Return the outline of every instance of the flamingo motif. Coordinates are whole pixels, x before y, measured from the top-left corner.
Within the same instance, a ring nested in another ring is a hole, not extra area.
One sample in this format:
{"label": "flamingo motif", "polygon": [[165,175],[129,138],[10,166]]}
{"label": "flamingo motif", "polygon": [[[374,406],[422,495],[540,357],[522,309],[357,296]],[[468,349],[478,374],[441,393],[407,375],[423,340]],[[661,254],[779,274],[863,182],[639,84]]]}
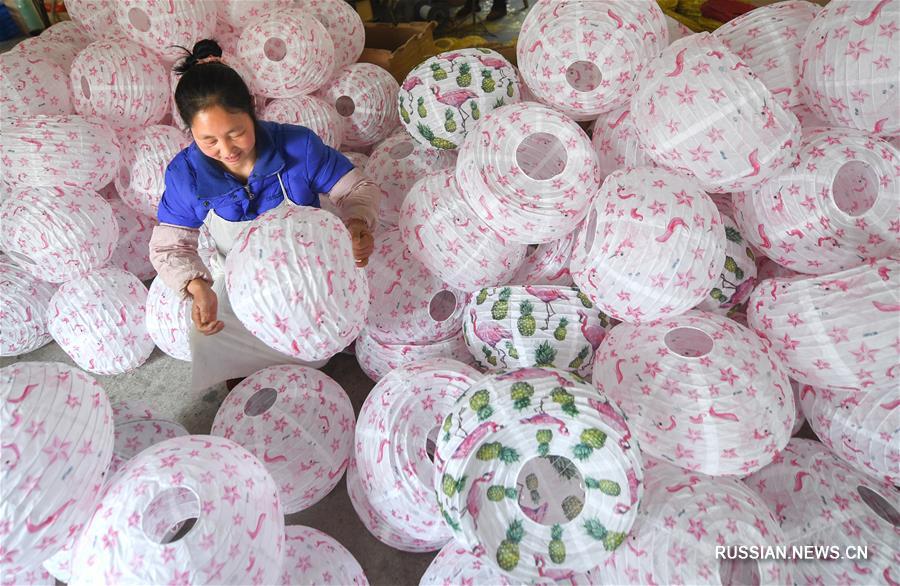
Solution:
{"label": "flamingo motif", "polygon": [[595,351],[605,338],[606,332],[604,328],[600,326],[588,326],[588,317],[586,313],[582,311],[578,311],[579,320],[581,325],[581,331],[583,336],[589,343],[594,351]]}
{"label": "flamingo motif", "polygon": [[417,86],[423,84],[423,81],[417,76],[413,76],[406,79],[401,87],[406,91],[410,91]]}
{"label": "flamingo motif", "polygon": [[545,327],[541,330],[545,330],[549,329],[549,321],[551,316],[556,314],[551,304],[554,301],[570,299],[561,290],[555,289],[540,289],[530,285],[526,285],[525,288],[526,292],[542,301],[545,305],[547,309],[547,313],[545,323]]}
{"label": "flamingo motif", "polygon": [[572,586],[577,586],[575,579],[576,573],[572,570],[545,569],[546,561],[540,554],[534,554],[535,563],[540,577],[544,577],[556,582],[564,580],[568,580]]}
{"label": "flamingo motif", "polygon": [[483,323],[479,325],[474,308],[470,310],[470,317],[472,318],[473,330],[476,336],[483,342],[493,348],[497,350],[497,345],[505,339],[512,340],[512,333],[501,325],[494,323],[485,324]]}
{"label": "flamingo motif", "polygon": [[472,519],[475,529],[477,529],[477,521],[480,514],[480,503],[481,491],[478,487],[479,484],[483,484],[492,481],[495,472],[489,471],[473,481],[467,494],[466,503],[466,509]]}
{"label": "flamingo motif", "polygon": [[470,90],[461,89],[442,94],[439,88],[435,86],[431,89],[438,102],[459,109],[467,100],[478,97],[478,95]]}
{"label": "flamingo motif", "polygon": [[549,502],[545,502],[536,508],[528,507],[519,502],[519,506],[527,517],[528,517],[533,521],[540,524],[546,516],[548,510]]}

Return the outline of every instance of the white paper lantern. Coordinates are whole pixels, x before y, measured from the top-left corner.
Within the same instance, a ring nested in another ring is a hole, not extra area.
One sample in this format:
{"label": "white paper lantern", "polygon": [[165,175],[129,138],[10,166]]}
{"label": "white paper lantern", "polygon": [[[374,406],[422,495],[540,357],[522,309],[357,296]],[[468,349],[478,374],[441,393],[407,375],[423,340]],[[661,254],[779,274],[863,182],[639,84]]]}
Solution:
{"label": "white paper lantern", "polygon": [[[82,26],[73,20],[61,20],[52,25],[41,33],[40,38],[58,43],[67,43],[75,45],[80,49],[85,47],[92,42],[92,38]],[[75,0],[74,4],[79,3]]]}
{"label": "white paper lantern", "polygon": [[356,168],[360,169],[364,169],[368,161],[369,156],[361,153],[349,151],[343,151],[342,154],[346,157],[353,163]]}
{"label": "white paper lantern", "polygon": [[731,316],[747,300],[757,282],[757,268],[753,251],[745,240],[740,229],[733,219],[724,213],[720,213],[725,230],[725,261],[721,272],[713,288],[704,299],[695,307],[700,310]]}
{"label": "white paper lantern", "polygon": [[314,96],[295,96],[297,97],[275,99],[269,102],[262,111],[261,118],[285,124],[295,124],[304,126],[312,130],[327,145],[338,150],[340,146],[344,131],[344,120],[332,105]]}
{"label": "white paper lantern", "polygon": [[153,6],[144,0],[120,0],[115,3],[116,19],[119,26],[129,38],[154,52],[167,62],[173,62],[185,55],[179,47],[192,47],[198,40],[212,37],[216,27],[218,4],[202,0],[184,0],[172,1],[159,6]]}
{"label": "white paper lantern", "polygon": [[363,147],[372,145],[388,137],[400,123],[397,111],[392,107],[397,101],[400,86],[388,71],[369,63],[356,63],[342,68],[336,68],[330,80],[320,90],[317,95],[334,106],[345,122],[342,144],[346,147]]}
{"label": "white paper lantern", "polygon": [[161,279],[157,278],[152,283],[149,289],[146,305],[146,327],[150,336],[156,345],[169,356],[184,361],[191,361],[190,337],[193,326],[191,314],[193,304],[191,296],[182,296],[167,286]]}
{"label": "white paper lantern", "polygon": [[719,40],[707,33],[691,35],[674,43],[645,68],[630,109],[638,135],[646,153],[659,163],[696,177],[707,191],[722,192],[752,189],[782,171],[793,159],[800,140],[800,126],[795,116],[783,107],[743,61],[730,52]]}
{"label": "white paper lantern", "polygon": [[[25,38],[8,51],[9,55],[17,54],[31,60],[41,59],[49,61],[61,68],[66,86],[69,86],[68,72],[74,59],[78,53],[92,41],[88,38],[86,43],[82,43],[73,35],[61,34],[57,39],[46,32],[40,36]],[[66,99],[69,103],[69,107],[66,113],[74,112],[70,99],[71,95],[69,90]],[[71,21],[64,21],[75,27],[80,28]]]}
{"label": "white paper lantern", "polygon": [[[840,557],[836,559],[813,558],[794,561],[790,566],[796,583],[815,584],[864,584],[893,582],[892,570],[896,576],[896,545],[900,532],[896,523],[900,499],[896,488],[887,483],[878,483],[851,469],[837,459],[820,443],[803,439],[793,439],[776,462],[744,479],[745,483],[759,495],[776,516],[784,533],[783,545],[789,549],[813,546],[838,549]],[[866,555],[854,558],[854,548],[865,547]]]}
{"label": "white paper lantern", "polygon": [[900,273],[900,260],[889,258],[875,261],[871,264],[828,275],[802,278],[777,278],[764,281],[753,291],[748,303],[748,322],[751,327],[770,341],[775,352],[789,369],[792,378],[803,384],[841,389],[860,389],[865,390],[896,389],[896,371],[900,366],[900,359],[894,347],[897,334],[897,314],[900,310],[900,288],[896,287]]}
{"label": "white paper lantern", "polygon": [[93,373],[109,375],[125,373],[135,369],[144,363],[155,347],[145,325],[147,289],[134,275],[116,268],[102,268],[63,284],[52,297],[48,311],[48,330],[58,344],[80,367]]}
{"label": "white paper lantern", "polygon": [[842,0],[831,4],[821,10],[809,27],[800,53],[802,83],[805,90],[804,100],[822,117],[838,126],[851,127],[880,136],[897,134],[900,130],[900,111],[896,79],[900,71],[896,57],[900,50],[900,36],[895,39],[900,6],[888,0],[870,0],[856,1]]}
{"label": "white paper lantern", "polygon": [[900,429],[896,426],[899,404],[895,388],[887,388],[865,392],[853,391],[836,391],[826,388],[815,388],[804,384],[799,394],[801,406],[816,436],[837,456],[856,469],[882,481],[896,485],[900,482]]}
{"label": "white paper lantern", "polygon": [[476,554],[471,552],[462,544],[456,541],[451,541],[445,545],[429,565],[420,579],[419,586],[442,586],[446,584],[490,584],[496,586],[513,586],[514,584],[504,573],[491,564],[481,560],[485,553],[480,551]]}
{"label": "white paper lantern", "polygon": [[482,287],[508,282],[524,261],[527,247],[509,240],[485,224],[465,201],[453,172],[448,170],[435,172],[424,177],[412,187],[401,208],[400,227],[403,241],[415,257],[446,283],[463,291],[472,291]]}
{"label": "white paper lantern", "polygon": [[409,135],[424,146],[434,149],[453,150],[461,146],[466,136],[472,132],[482,117],[497,108],[520,101],[520,89],[516,70],[501,54],[485,48],[466,48],[441,53],[422,62],[410,71],[401,86],[398,107],[401,119]]}
{"label": "white paper lantern", "polygon": [[536,103],[526,102],[496,109],[482,119],[476,133],[469,134],[461,147],[456,172],[463,196],[479,217],[511,240],[526,244],[554,241],[571,232],[585,216],[600,187],[601,178],[596,155],[587,136],[579,126],[566,116]]}
{"label": "white paper lantern", "polygon": [[790,167],[757,190],[736,195],[733,202],[738,212],[736,218],[748,239],[768,256],[780,264],[804,273],[821,274],[839,271],[862,263],[868,258],[879,258],[900,252],[900,236],[897,232],[900,209],[900,183],[895,175],[900,159],[900,151],[886,142],[853,130],[822,129],[805,134],[798,158]]}
{"label": "white paper lantern", "polygon": [[616,170],[657,165],[643,150],[635,129],[633,119],[630,114],[629,106],[626,105],[601,116],[593,123],[592,144],[597,155],[601,174],[604,178]]}
{"label": "white paper lantern", "polygon": [[116,188],[122,200],[136,211],[153,218],[157,216],[159,203],[165,188],[164,180],[166,168],[175,156],[191,142],[190,135],[172,126],[156,125],[129,132],[121,137],[122,149],[122,159],[115,180]]}
{"label": "white paper lantern", "polygon": [[747,474],[766,465],[789,440],[796,415],[788,375],[765,343],[750,330],[722,316],[704,312],[692,311],[684,315],[643,325],[621,324],[613,328],[595,355],[592,380],[597,388],[619,403],[629,417],[643,452],[690,470],[712,475]]}
{"label": "white paper lantern", "polygon": [[294,206],[281,208],[262,215],[241,231],[225,263],[227,288],[234,312],[248,330],[272,348],[295,358],[312,361],[330,357],[348,345],[360,332],[368,310],[369,292],[365,272],[356,268],[349,233],[340,220],[330,213],[315,208]]}
{"label": "white paper lantern", "polygon": [[5,568],[0,571],[0,583],[4,586],[56,586],[56,579],[46,570],[42,566],[37,566],[32,568],[16,568],[17,572]]}
{"label": "white paper lantern", "polygon": [[50,59],[28,55],[21,52],[5,52],[0,57],[0,112],[5,117],[28,115],[62,115],[74,113],[71,103],[68,74],[59,65]]}
{"label": "white paper lantern", "polygon": [[589,215],[578,234],[569,266],[575,282],[605,313],[620,320],[637,323],[683,312],[700,303],[714,286],[725,261],[725,231],[717,208],[696,182],[661,167],[644,167],[613,173],[606,179]]}
{"label": "white paper lantern", "polygon": [[21,116],[3,120],[3,132],[0,136],[0,159],[5,167],[4,176],[9,182],[30,187],[60,187],[72,185],[97,190],[108,184],[114,178],[120,159],[120,151],[117,139],[111,130],[105,126],[78,116]]}
{"label": "white paper lantern", "polygon": [[517,43],[518,63],[527,85],[540,100],[576,120],[590,120],[625,103],[636,89],[638,75],[651,59],[656,57],[668,43],[668,29],[658,4],[650,0],[633,0],[626,2],[601,0],[592,2],[542,2],[529,12]]}
{"label": "white paper lantern", "polygon": [[368,581],[360,565],[350,552],[332,537],[314,528],[295,525],[285,527],[285,557],[279,584],[289,586],[306,583],[326,586],[368,586]]}
{"label": "white paper lantern", "polygon": [[133,274],[141,280],[146,281],[154,278],[156,271],[149,258],[149,244],[153,229],[159,224],[154,217],[149,217],[135,211],[118,198],[112,200],[108,200],[117,222],[119,232],[118,243],[109,262],[110,266],[118,268]]}
{"label": "white paper lantern", "polygon": [[2,398],[2,440],[3,480],[0,484],[0,524],[3,528],[4,569],[14,566],[25,568],[36,566],[59,550],[69,536],[78,533],[91,516],[103,482],[103,476],[109,464],[113,446],[113,425],[111,409],[105,393],[96,380],[75,368],[56,362],[20,362],[0,370],[0,394]]}
{"label": "white paper lantern", "polygon": [[362,19],[357,11],[347,2],[340,0],[295,0],[296,9],[310,15],[322,24],[332,37],[334,45],[335,70],[357,62],[365,47],[365,31]]}
{"label": "white paper lantern", "polygon": [[75,111],[87,118],[102,122],[115,129],[133,129],[159,123],[168,110],[169,86],[164,65],[149,49],[127,41],[96,41],[80,52],[73,62],[70,75]]}
{"label": "white paper lantern", "polygon": [[211,433],[238,442],[263,462],[277,485],[285,514],[295,513],[310,507],[329,494],[343,476],[353,448],[354,411],[346,392],[332,379],[319,371],[301,366],[283,365],[265,368],[249,376],[233,389],[216,414]]}
{"label": "white paper lantern", "polygon": [[391,371],[405,364],[412,363],[439,357],[451,358],[471,366],[475,364],[475,360],[469,352],[461,329],[446,339],[425,344],[391,344],[383,342],[374,337],[368,328],[364,328],[360,333],[355,345],[355,352],[357,360],[361,368],[370,379],[377,382]]}
{"label": "white paper lantern", "polygon": [[111,39],[124,37],[124,32],[118,24],[116,16],[116,0],[68,0],[65,6],[67,12],[71,19],[76,23],[93,39]]}
{"label": "white paper lantern", "polygon": [[107,479],[108,483],[117,472],[121,471],[127,462],[146,449],[163,441],[177,437],[189,435],[187,430],[178,423],[164,419],[153,413],[151,409],[139,404],[134,405],[118,403],[112,405],[115,425],[114,431],[115,443]]}
{"label": "white paper lantern", "polygon": [[694,32],[684,24],[668,14],[664,14],[665,19],[669,36],[669,42],[670,44],[684,37],[694,34]]}
{"label": "white paper lantern", "polygon": [[54,188],[19,188],[0,208],[0,245],[24,270],[41,279],[58,283],[68,281],[106,264],[113,254],[118,238],[118,226],[110,205],[95,193],[78,187]]}
{"label": "white paper lantern", "polygon": [[452,536],[433,497],[434,468],[428,454],[433,452],[442,421],[460,395],[481,376],[478,371],[460,362],[445,358],[435,358],[401,366],[380,380],[367,397],[361,409],[356,428],[355,455],[362,487],[366,493],[368,502],[392,532],[403,537],[404,551],[433,551],[442,547]]}
{"label": "white paper lantern", "polygon": [[219,17],[224,22],[237,29],[242,30],[252,22],[257,19],[267,15],[272,12],[283,8],[289,5],[290,0],[225,0],[220,3]]}
{"label": "white paper lantern", "polygon": [[365,172],[384,193],[379,203],[379,220],[382,224],[394,226],[398,225],[402,202],[415,183],[424,175],[432,171],[451,170],[455,168],[456,158],[455,153],[428,148],[414,141],[406,132],[392,135],[376,146],[366,164]]}
{"label": "white paper lantern", "polygon": [[515,285],[540,285],[569,286],[574,283],[569,268],[569,263],[577,232],[573,231],[561,239],[547,243],[528,246],[524,261],[509,283]]}
{"label": "white paper lantern", "polygon": [[[167,440],[143,452],[130,461],[106,493],[77,545],[72,574],[72,586],[107,583],[126,584],[199,583],[248,584],[252,583],[273,584],[277,582],[283,557],[284,521],[275,483],[259,461],[233,441],[213,436],[193,435]],[[180,540],[170,529],[189,519],[197,520]]]}
{"label": "white paper lantern", "polygon": [[0,260],[0,305],[3,309],[0,313],[0,356],[15,356],[28,353],[49,343],[52,339],[47,329],[47,309],[57,286],[41,280],[21,268],[4,255]]}

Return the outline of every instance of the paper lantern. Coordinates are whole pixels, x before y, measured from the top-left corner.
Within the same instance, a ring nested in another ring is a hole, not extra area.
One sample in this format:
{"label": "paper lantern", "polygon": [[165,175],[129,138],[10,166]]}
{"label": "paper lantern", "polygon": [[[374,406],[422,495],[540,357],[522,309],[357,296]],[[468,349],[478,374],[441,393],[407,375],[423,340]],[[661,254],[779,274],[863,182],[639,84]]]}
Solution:
{"label": "paper lantern", "polygon": [[835,125],[854,128],[880,136],[895,135],[900,131],[900,112],[897,107],[898,91],[896,81],[898,67],[895,57],[900,51],[900,36],[894,40],[900,7],[889,0],[874,0],[854,1],[842,0],[831,4],[819,12],[807,31],[800,54],[802,84],[805,90],[804,100],[821,116]]}
{"label": "paper lantern", "polygon": [[137,411],[144,406],[128,405],[121,409],[122,404],[113,404],[115,430],[114,431],[115,442],[109,472],[110,478],[118,472],[122,470],[126,463],[141,452],[163,441],[177,437],[188,435],[187,429],[175,422],[167,420],[156,415],[149,408],[143,407],[142,413]]}
{"label": "paper lantern", "polygon": [[402,242],[399,227],[381,233],[376,237],[375,251],[366,269],[371,294],[367,325],[380,340],[389,343],[428,343],[445,339],[460,329],[466,294],[449,286],[431,273],[423,264],[413,257],[406,245]]}
{"label": "paper lantern", "polygon": [[460,362],[445,358],[435,358],[401,366],[380,380],[367,397],[361,409],[356,428],[355,455],[362,487],[367,496],[367,502],[393,532],[402,538],[404,551],[433,551],[441,548],[452,536],[433,497],[434,467],[430,458],[438,435],[444,432],[440,427],[445,415],[452,409],[457,398],[482,375],[478,371]]}
{"label": "paper lantern", "polygon": [[624,104],[636,89],[638,73],[668,45],[668,29],[659,6],[651,0],[634,0],[627,2],[601,0],[592,2],[541,2],[526,16],[527,28],[523,25],[517,44],[518,63],[527,84],[540,101],[576,120],[589,120]]}
{"label": "paper lantern", "polygon": [[[584,572],[595,566],[622,544],[637,514],[642,472],[640,454],[629,441],[631,434],[621,410],[577,376],[550,369],[527,368],[482,378],[463,395],[445,419],[437,444],[435,486],[438,501],[457,540],[470,549],[480,547],[488,554],[484,557],[517,580],[528,581],[546,575]],[[529,510],[517,487],[523,482],[528,489],[528,468],[547,458],[576,494],[554,491],[551,498],[563,502],[552,509],[546,501],[538,511]]]}
{"label": "paper lantern", "polygon": [[285,557],[279,585],[286,586],[305,583],[327,586],[368,586],[368,581],[360,565],[350,552],[332,537],[316,529],[297,525],[285,526]]}
{"label": "paper lantern", "polygon": [[173,62],[183,57],[184,53],[179,47],[192,47],[198,40],[212,37],[216,27],[218,8],[217,4],[198,0],[181,0],[158,6],[151,6],[144,0],[120,0],[115,3],[116,20],[119,26],[130,39],[154,52],[167,62]]}
{"label": "paper lantern", "polygon": [[152,283],[149,289],[146,305],[146,328],[154,343],[166,354],[180,360],[191,361],[190,337],[193,326],[191,314],[193,304],[191,296],[183,296],[168,287],[161,279],[157,278]]}
{"label": "paper lantern", "polygon": [[72,185],[97,190],[108,184],[114,178],[120,159],[120,152],[117,139],[110,129],[103,125],[91,122],[80,116],[22,116],[4,119],[4,126],[0,141],[5,176],[12,183],[30,187],[59,187]]}
{"label": "paper lantern", "polygon": [[62,115],[74,113],[71,102],[68,76],[61,66],[49,59],[30,55],[20,52],[5,52],[0,57],[0,111],[4,117],[28,115]]}
{"label": "paper lantern", "polygon": [[117,222],[119,232],[118,243],[110,259],[110,265],[133,274],[141,280],[146,281],[154,278],[156,271],[149,258],[149,244],[153,229],[158,223],[156,219],[139,213],[135,211],[120,199],[108,200]]}
{"label": "paper lantern", "polygon": [[780,264],[804,273],[821,274],[839,271],[862,263],[866,258],[886,256],[900,252],[900,238],[897,234],[897,217],[900,212],[900,189],[895,170],[900,160],[900,152],[888,143],[853,130],[824,129],[805,134],[798,158],[792,166],[757,190],[735,195],[736,218],[748,239],[768,256]]}
{"label": "paper lantern", "polygon": [[66,10],[72,21],[76,23],[93,39],[109,39],[120,38],[124,36],[124,32],[118,24],[116,16],[116,0],[69,0],[65,6]]}
{"label": "paper lantern", "polygon": [[364,169],[368,161],[369,156],[361,153],[349,151],[345,151],[341,153],[346,157],[353,163],[356,168],[360,169]]}
{"label": "paper lantern", "polygon": [[577,233],[573,231],[561,239],[547,243],[535,245],[529,245],[524,261],[516,273],[510,280],[510,284],[519,285],[540,285],[571,286],[573,282],[569,268],[570,257]]}
{"label": "paper lantern", "polygon": [[493,50],[481,48],[465,48],[441,53],[422,62],[410,71],[402,84],[398,99],[398,107],[401,120],[409,135],[424,146],[432,149],[453,150],[458,148],[484,115],[499,107],[520,101],[519,81],[515,70],[505,57]]}
{"label": "paper lantern", "polygon": [[695,176],[706,191],[723,192],[753,189],[781,172],[793,159],[800,140],[800,125],[791,112],[784,109],[775,97],[750,70],[746,64],[728,50],[718,39],[707,33],[699,33],[677,41],[663,51],[642,73],[639,88],[631,103],[631,114],[640,141],[646,153],[658,163]]}
{"label": "paper lantern", "polygon": [[684,24],[678,20],[677,20],[668,14],[664,14],[664,17],[668,32],[670,44],[684,37],[694,34],[694,32]]}
{"label": "paper lantern", "polygon": [[[790,567],[796,583],[848,584],[889,583],[896,580],[896,545],[900,532],[896,523],[900,499],[896,488],[887,483],[878,483],[851,469],[838,460],[820,443],[799,438],[791,441],[777,461],[745,479],[746,484],[755,491],[776,515],[784,534],[783,544],[791,552],[794,547],[834,548],[840,556],[836,559],[815,557],[792,563]],[[865,548],[865,555],[860,556],[854,551]]]}
{"label": "paper lantern", "polygon": [[356,63],[360,57],[365,47],[365,31],[362,19],[359,14],[351,5],[341,0],[299,0],[296,4],[296,10],[310,15],[322,24],[332,37],[334,45],[335,70]]}
{"label": "paper lantern", "polygon": [[803,45],[806,32],[821,7],[805,0],[792,0],[754,9],[724,24],[713,33],[727,48],[749,67],[785,108],[791,108],[801,103],[800,72],[800,50]]}
{"label": "paper lantern", "polygon": [[722,212],[721,217],[725,230],[725,259],[723,267],[714,287],[703,300],[695,307],[701,310],[724,315],[731,315],[742,304],[747,300],[757,282],[757,270],[754,253],[745,240],[740,229],[731,217]]}
{"label": "paper lantern", "polygon": [[48,311],[48,329],[53,338],[78,366],[93,373],[106,375],[121,374],[134,370],[145,362],[155,347],[145,325],[147,289],[134,275],[116,268],[102,268],[63,284],[52,297]]}
{"label": "paper lantern", "polygon": [[753,292],[748,303],[748,324],[771,342],[775,352],[788,368],[792,377],[802,384],[840,389],[878,390],[896,387],[895,379],[900,359],[893,347],[897,336],[896,315],[900,308],[900,290],[897,286],[900,263],[896,258],[877,260],[871,264],[824,276],[799,278],[777,278],[764,281]]}
{"label": "paper lantern", "polygon": [[421,177],[429,172],[443,170],[454,170],[456,158],[454,153],[432,149],[421,145],[404,132],[390,136],[376,146],[366,164],[365,173],[380,187],[384,194],[379,203],[379,221],[383,224],[397,226],[402,204],[404,199],[413,186]]}
{"label": "paper lantern", "polygon": [[242,230],[225,262],[227,288],[234,312],[248,330],[272,348],[300,360],[311,361],[327,358],[343,349],[358,335],[368,310],[369,290],[364,271],[356,269],[348,231],[340,220],[330,213],[310,207],[293,206],[281,208],[262,215]]}
{"label": "paper lantern", "polygon": [[327,145],[338,150],[340,146],[344,130],[344,120],[333,106],[314,96],[295,96],[297,97],[276,99],[268,103],[261,114],[261,118],[280,123],[302,125],[312,130]]}
{"label": "paper lantern", "polygon": [[438,357],[444,357],[463,362],[469,365],[474,365],[475,361],[469,352],[461,329],[446,339],[425,344],[391,344],[383,342],[375,338],[368,328],[364,328],[356,340],[355,351],[357,360],[364,373],[372,380],[377,382],[394,369],[406,364]]}
{"label": "paper lantern", "polygon": [[21,268],[4,255],[0,260],[0,305],[3,309],[0,313],[0,356],[15,356],[29,353],[49,343],[52,339],[47,329],[46,311],[57,286],[41,280]]}
{"label": "paper lantern", "polygon": [[165,172],[168,165],[179,152],[190,144],[190,135],[172,126],[156,125],[133,131],[122,137],[122,159],[115,180],[116,188],[122,200],[136,211],[146,216],[156,218],[160,201],[165,188]]}
{"label": "paper lantern", "polygon": [[0,571],[0,583],[4,586],[55,586],[56,582],[55,578],[41,566],[31,568],[15,568],[19,571],[13,571],[6,569]]}
{"label": "paper lantern", "polygon": [[715,285],[725,260],[725,231],[718,211],[712,201],[694,181],[659,166],[613,172],[604,182],[602,190],[576,239],[569,267],[575,282],[605,313],[621,320],[636,323],[681,313],[701,302]]}
{"label": "paper lantern", "polygon": [[765,256],[759,255],[757,266],[757,283],[767,279],[776,278],[791,278],[796,277],[805,278],[805,276],[792,270],[782,266]]}
{"label": "paper lantern", "polygon": [[342,144],[346,147],[363,147],[372,145],[388,137],[399,124],[399,118],[392,105],[396,103],[400,86],[388,71],[369,63],[356,63],[342,68],[336,68],[330,80],[318,91],[318,96],[334,106],[345,122]]}
{"label": "paper lantern", "polygon": [[135,129],[158,123],[168,111],[169,87],[164,66],[155,54],[145,47],[123,40],[110,41],[98,41],[83,49],[74,60],[70,73],[74,107],[77,113],[90,119],[106,124],[115,129]]}
{"label": "paper lantern", "polygon": [[112,415],[106,395],[96,380],[77,369],[58,362],[18,362],[0,370],[0,394],[2,398],[2,439],[3,481],[0,485],[0,523],[4,528],[4,569],[12,567],[33,568],[55,553],[70,535],[78,533],[91,516],[113,449],[113,426]]}
{"label": "paper lantern", "polygon": [[[92,42],[92,38],[82,26],[73,20],[63,20],[55,23],[41,33],[40,38],[57,43],[66,43],[74,45],[80,49],[85,47]],[[75,0],[74,4],[79,3]]]}
{"label": "paper lantern", "polygon": [[478,132],[468,135],[460,150],[456,173],[463,197],[481,219],[513,241],[526,244],[554,241],[571,232],[585,216],[600,187],[601,179],[597,158],[584,131],[569,118],[544,106],[528,102],[496,109],[485,116],[478,126]]}
{"label": "paper lantern", "polygon": [[599,117],[593,125],[592,144],[597,155],[601,174],[604,178],[619,169],[625,169],[657,165],[650,157],[645,154],[640,144],[628,106],[624,106]]}
{"label": "paper lantern", "polygon": [[35,188],[18,188],[0,208],[0,217],[3,221],[0,231],[0,246],[25,270],[37,278],[57,283],[68,281],[106,264],[113,254],[118,238],[118,226],[110,205],[95,193],[76,187],[68,187],[64,189],[39,187]]}
{"label": "paper lantern", "polygon": [[308,13],[291,10],[273,13],[255,20],[242,31],[238,45],[237,57],[250,67],[251,76],[249,80],[253,92],[272,98],[287,98],[311,93],[324,85],[330,78],[335,68],[334,55],[334,44],[328,30]]}
{"label": "paper lantern", "polygon": [[456,541],[451,541],[444,546],[426,569],[419,582],[419,586],[442,586],[446,584],[490,584],[496,586],[513,586],[513,582],[501,571],[491,564],[482,562],[484,554],[480,550],[476,553],[471,552],[463,545]]}
{"label": "paper lantern", "polygon": [[595,309],[586,295],[574,287],[538,286],[528,285],[485,289],[472,296],[464,311],[465,322],[463,328],[469,350],[483,369],[496,371],[531,366],[566,370],[586,377],[590,376],[594,352],[605,336],[609,323],[608,317]]}
{"label": "paper lantern", "polygon": [[[190,435],[163,441],[133,458],[105,494],[77,546],[72,571],[72,586],[113,582],[117,584],[160,584],[172,581],[186,583],[277,584],[283,557],[284,522],[276,485],[262,463],[234,442],[213,436]],[[191,518],[196,521],[182,537],[169,529]]]}
{"label": "paper lantern", "polygon": [[286,514],[299,512],[312,506],[330,493],[342,477],[353,448],[354,411],[346,392],[333,379],[314,369],[301,366],[284,365],[265,368],[244,379],[229,395],[216,414],[211,433],[237,441],[265,464],[278,486],[282,506]]}
{"label": "paper lantern", "polygon": [[745,475],[766,465],[789,440],[795,417],[795,408],[788,376],[766,344],[750,330],[722,316],[692,310],[686,314],[645,325],[621,324],[613,328],[594,356],[593,380],[595,386],[620,404],[629,417],[643,452],[690,470],[712,475]]}
{"label": "paper lantern", "polygon": [[241,30],[259,18],[279,9],[289,5],[289,0],[226,0],[220,3],[219,16],[223,21],[232,27]]}

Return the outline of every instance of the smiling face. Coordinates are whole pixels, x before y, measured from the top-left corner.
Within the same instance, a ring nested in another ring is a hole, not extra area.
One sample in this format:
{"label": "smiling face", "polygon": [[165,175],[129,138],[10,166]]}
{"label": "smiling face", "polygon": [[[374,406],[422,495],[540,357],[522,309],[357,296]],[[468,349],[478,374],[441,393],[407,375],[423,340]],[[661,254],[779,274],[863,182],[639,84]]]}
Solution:
{"label": "smiling face", "polygon": [[203,154],[223,164],[228,170],[241,174],[248,173],[256,159],[255,146],[255,128],[253,120],[250,115],[244,112],[230,112],[217,105],[197,112],[192,121],[191,130],[194,140]]}

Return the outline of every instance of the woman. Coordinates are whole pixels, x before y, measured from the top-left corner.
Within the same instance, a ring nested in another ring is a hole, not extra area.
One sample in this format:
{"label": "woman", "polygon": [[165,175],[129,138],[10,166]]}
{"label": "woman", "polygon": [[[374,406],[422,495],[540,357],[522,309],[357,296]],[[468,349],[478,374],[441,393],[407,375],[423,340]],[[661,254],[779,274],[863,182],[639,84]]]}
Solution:
{"label": "woman", "polygon": [[[165,173],[165,190],[158,209],[159,226],[155,228],[150,244],[151,262],[167,286],[192,297],[192,389],[200,390],[225,380],[241,378],[270,365],[299,362],[265,345],[242,326],[232,311],[224,285],[224,259],[241,229],[257,216],[280,205],[319,206],[319,194],[327,194],[340,211],[351,236],[357,269],[365,267],[374,247],[371,229],[377,219],[377,200],[381,191],[337,151],[328,147],[310,130],[301,126],[259,121],[255,117],[253,97],[239,74],[221,60],[222,50],[214,40],[201,40],[175,70],[181,77],[174,93],[177,109],[195,140],[172,160]],[[218,250],[210,261],[212,272],[208,271],[197,251],[199,228],[205,224]],[[319,368],[324,362],[309,365]]]}

